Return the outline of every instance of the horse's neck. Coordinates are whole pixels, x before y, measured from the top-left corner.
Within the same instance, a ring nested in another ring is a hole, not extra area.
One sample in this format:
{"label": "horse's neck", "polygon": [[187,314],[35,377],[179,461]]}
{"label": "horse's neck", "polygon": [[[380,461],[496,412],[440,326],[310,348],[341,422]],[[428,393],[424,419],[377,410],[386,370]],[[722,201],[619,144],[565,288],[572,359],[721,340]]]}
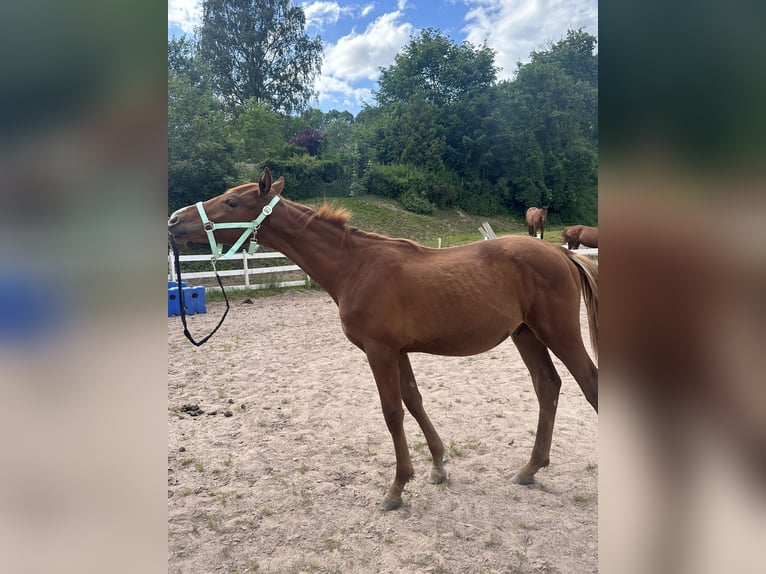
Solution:
{"label": "horse's neck", "polygon": [[280,251],[306,272],[312,279],[318,283],[336,300],[347,276],[357,265],[354,255],[347,241],[346,231],[342,226],[326,220],[289,201],[283,201],[279,204],[283,209],[275,210],[259,233],[259,240],[265,245]]}

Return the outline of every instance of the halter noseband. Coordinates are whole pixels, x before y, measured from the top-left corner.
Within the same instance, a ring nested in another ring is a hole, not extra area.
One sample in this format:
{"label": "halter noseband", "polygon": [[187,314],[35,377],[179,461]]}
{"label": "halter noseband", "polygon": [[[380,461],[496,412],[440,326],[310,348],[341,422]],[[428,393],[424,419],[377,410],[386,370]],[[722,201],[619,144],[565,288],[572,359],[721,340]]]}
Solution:
{"label": "halter noseband", "polygon": [[[259,247],[256,237],[257,232],[260,226],[267,216],[271,214],[274,206],[279,202],[281,196],[277,195],[268,204],[264,206],[261,213],[255,220],[248,222],[240,222],[216,223],[209,220],[204,209],[202,201],[195,204],[198,210],[211,247],[212,254],[215,260],[217,258],[227,259],[233,256],[252,232],[252,237],[249,246],[248,252],[251,254],[255,253]],[[213,231],[217,229],[236,229],[238,228],[244,228],[243,233],[227,252],[223,255],[223,245],[216,242]]]}

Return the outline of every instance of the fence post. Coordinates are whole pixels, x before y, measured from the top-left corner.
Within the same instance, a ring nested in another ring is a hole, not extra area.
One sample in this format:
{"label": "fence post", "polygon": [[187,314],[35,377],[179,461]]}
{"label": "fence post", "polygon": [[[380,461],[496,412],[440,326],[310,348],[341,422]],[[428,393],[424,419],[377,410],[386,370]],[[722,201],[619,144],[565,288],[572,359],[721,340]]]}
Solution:
{"label": "fence post", "polygon": [[249,288],[250,286],[248,266],[248,255],[247,250],[243,249],[242,254],[244,273],[244,277],[245,287]]}
{"label": "fence post", "polygon": [[176,281],[175,272],[173,253],[171,249],[168,255],[168,261],[170,273],[170,280],[172,281]]}

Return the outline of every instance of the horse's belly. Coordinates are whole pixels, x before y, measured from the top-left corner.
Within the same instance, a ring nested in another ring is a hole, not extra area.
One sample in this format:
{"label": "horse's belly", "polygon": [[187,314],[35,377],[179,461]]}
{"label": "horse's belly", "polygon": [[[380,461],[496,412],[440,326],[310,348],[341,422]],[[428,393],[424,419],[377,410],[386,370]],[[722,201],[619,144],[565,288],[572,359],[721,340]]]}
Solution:
{"label": "horse's belly", "polygon": [[487,351],[495,347],[508,338],[511,332],[507,331],[501,334],[497,334],[493,337],[485,337],[481,339],[473,339],[469,340],[454,338],[435,338],[431,340],[417,341],[405,346],[403,350],[407,352],[420,352],[438,355],[453,356],[467,356],[479,354]]}
{"label": "horse's belly", "polygon": [[500,315],[490,315],[466,317],[461,320],[448,312],[428,319],[419,316],[411,322],[407,331],[407,341],[404,349],[410,351],[455,356],[464,356],[477,354],[492,349],[506,339],[517,325],[515,321]]}

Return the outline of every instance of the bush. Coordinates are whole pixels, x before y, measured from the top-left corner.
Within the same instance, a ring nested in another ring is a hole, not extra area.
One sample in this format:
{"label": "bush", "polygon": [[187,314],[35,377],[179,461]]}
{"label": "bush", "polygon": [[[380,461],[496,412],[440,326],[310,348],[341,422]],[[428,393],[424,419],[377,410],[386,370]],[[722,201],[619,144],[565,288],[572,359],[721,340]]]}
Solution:
{"label": "bush", "polygon": [[399,202],[404,209],[416,213],[428,215],[432,214],[434,209],[433,203],[415,189],[410,188],[401,195],[399,199]]}
{"label": "bush", "polygon": [[334,190],[331,185],[343,176],[342,166],[336,161],[319,159],[303,152],[298,154],[284,154],[279,158],[273,157],[268,159],[255,170],[253,181],[257,181],[263,168],[268,166],[274,178],[284,177],[286,192],[290,198],[298,200],[313,197],[328,195],[328,190]]}
{"label": "bush", "polygon": [[456,204],[465,211],[474,215],[491,216],[506,212],[501,203],[500,194],[494,190],[492,185],[483,180],[474,180],[470,181],[466,181],[458,193]]}
{"label": "bush", "polygon": [[369,193],[383,197],[398,199],[408,187],[411,167],[400,164],[386,165],[370,162],[368,164],[363,177],[363,184]]}

